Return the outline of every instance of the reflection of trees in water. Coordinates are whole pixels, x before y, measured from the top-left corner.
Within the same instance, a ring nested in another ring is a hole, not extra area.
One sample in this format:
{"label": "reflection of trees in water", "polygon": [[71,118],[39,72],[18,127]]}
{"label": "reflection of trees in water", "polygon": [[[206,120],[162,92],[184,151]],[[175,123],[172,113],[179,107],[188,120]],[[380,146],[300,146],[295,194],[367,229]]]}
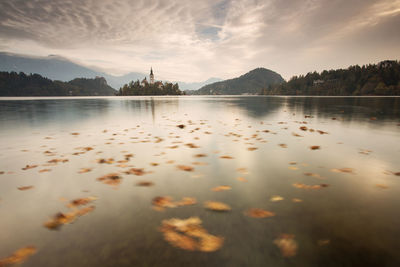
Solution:
{"label": "reflection of trees in water", "polygon": [[373,117],[384,120],[400,119],[400,98],[394,97],[386,98],[388,97],[292,97],[288,98],[288,110],[295,113],[329,118],[338,117],[348,120],[364,120]]}
{"label": "reflection of trees in water", "polygon": [[108,110],[110,103],[107,99],[62,99],[49,99],[27,100],[8,100],[0,102],[0,123],[5,121],[18,123],[39,124],[55,121],[66,123],[79,119],[79,120],[86,119],[96,116],[102,116],[109,111]]}
{"label": "reflection of trees in water", "polygon": [[230,104],[235,106],[241,109],[246,112],[250,116],[257,118],[262,117],[277,110],[278,109],[283,107],[286,101],[285,98],[279,97],[265,97],[259,96],[261,97],[240,97],[224,98],[222,101],[226,102],[226,104]]}

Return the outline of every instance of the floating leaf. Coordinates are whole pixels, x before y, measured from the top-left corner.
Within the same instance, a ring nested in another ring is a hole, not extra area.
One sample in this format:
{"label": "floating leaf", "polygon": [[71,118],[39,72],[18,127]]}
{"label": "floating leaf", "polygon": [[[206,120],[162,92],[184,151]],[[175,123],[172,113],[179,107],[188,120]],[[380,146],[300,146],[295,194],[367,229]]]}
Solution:
{"label": "floating leaf", "polygon": [[331,169],[332,172],[340,173],[344,173],[355,174],[354,171],[354,169],[350,168],[342,168],[340,169]]}
{"label": "floating leaf", "polygon": [[281,234],[278,238],[274,240],[274,244],[277,245],[280,250],[283,257],[292,257],[296,255],[298,247],[297,243],[294,239],[294,235],[285,234]]}
{"label": "floating leaf", "polygon": [[192,143],[188,143],[184,145],[190,148],[198,148],[200,147]]}
{"label": "floating leaf", "polygon": [[9,265],[19,264],[25,261],[31,256],[36,253],[37,249],[33,246],[28,246],[19,249],[12,254],[12,255],[6,258],[2,259],[0,259],[0,265],[1,267]]}
{"label": "floating leaf", "polygon": [[320,146],[316,145],[312,146],[310,146],[311,151],[312,150],[316,150],[320,149]]}
{"label": "floating leaf", "polygon": [[296,183],[292,185],[294,186],[294,187],[302,189],[319,189],[330,186],[327,184],[310,185],[308,185],[300,183]]}
{"label": "floating leaf", "polygon": [[137,176],[141,176],[145,174],[146,174],[146,173],[143,168],[132,168],[127,171],[123,173],[128,174],[132,174]]}
{"label": "floating leaf", "polygon": [[178,165],[177,167],[180,171],[181,170],[189,172],[194,171],[194,168],[191,166],[182,165]]}
{"label": "floating leaf", "polygon": [[308,128],[305,126],[301,126],[299,129],[303,131],[307,131]]}
{"label": "floating leaf", "polygon": [[193,156],[199,158],[202,157],[207,157],[207,155],[205,154],[196,154]]}
{"label": "floating leaf", "polygon": [[204,207],[207,209],[215,211],[230,211],[231,209],[232,208],[228,205],[224,203],[215,201],[208,201],[204,203]]}
{"label": "floating leaf", "polygon": [[219,186],[218,186],[211,189],[213,191],[217,192],[231,190],[231,186],[223,185]]}
{"label": "floating leaf", "polygon": [[97,162],[97,163],[102,164],[112,164],[114,163],[114,159],[112,158],[107,158],[109,159],[100,158],[102,159],[98,159]]}
{"label": "floating leaf", "polygon": [[185,125],[181,124],[176,126],[181,129],[182,129],[186,127]]}
{"label": "floating leaf", "polygon": [[97,178],[97,180],[103,182],[105,184],[113,186],[117,186],[121,183],[122,177],[117,173],[112,173],[105,175],[99,178]]}
{"label": "floating leaf", "polygon": [[330,240],[328,239],[322,239],[317,241],[318,246],[325,246],[330,244]]}
{"label": "floating leaf", "polygon": [[27,165],[23,168],[22,169],[22,170],[26,170],[34,168],[35,168],[39,165]]}
{"label": "floating leaf", "polygon": [[178,219],[174,218],[167,220],[163,220],[160,230],[164,235],[164,239],[173,246],[186,250],[196,251],[211,252],[216,251],[222,246],[224,239],[220,237],[209,234],[201,225],[202,221],[197,217],[191,217],[187,219]]}
{"label": "floating leaf", "polygon": [[224,155],[219,157],[222,159],[233,159],[233,157],[226,155]]}
{"label": "floating leaf", "polygon": [[78,132],[74,132],[70,134],[76,136],[80,134]]}
{"label": "floating leaf", "polygon": [[289,166],[288,169],[293,170],[298,170],[298,167],[293,166]]}
{"label": "floating leaf", "polygon": [[57,229],[61,226],[65,224],[71,223],[76,220],[77,217],[82,216],[94,210],[96,208],[93,206],[88,206],[90,207],[86,207],[79,209],[77,209],[68,213],[60,213],[62,212],[57,213],[54,217],[45,223],[44,226],[50,229]]}
{"label": "floating leaf", "polygon": [[249,172],[247,168],[241,167],[243,168],[237,168],[236,171],[242,174],[248,174]]}
{"label": "floating leaf", "polygon": [[292,202],[297,203],[304,201],[298,198],[294,198],[293,197]]}
{"label": "floating leaf", "polygon": [[273,195],[270,199],[270,201],[275,202],[281,201],[285,199],[284,198],[278,195]]}
{"label": "floating leaf", "polygon": [[253,151],[259,149],[256,147],[248,147],[247,150],[249,151]]}
{"label": "floating leaf", "polygon": [[243,213],[247,216],[255,218],[265,218],[275,216],[275,213],[265,210],[258,208],[252,208],[248,210]]}
{"label": "floating leaf", "polygon": [[91,168],[81,168],[79,172],[77,173],[86,173],[91,171],[93,169]]}
{"label": "floating leaf", "polygon": [[287,148],[287,145],[285,144],[278,144],[279,146],[283,148]]}
{"label": "floating leaf", "polygon": [[385,189],[389,188],[387,185],[383,184],[376,184],[376,187],[383,189]]}
{"label": "floating leaf", "polygon": [[140,181],[136,183],[136,186],[149,187],[154,185],[154,183],[150,181]]}
{"label": "floating leaf", "polygon": [[38,171],[40,172],[38,173],[49,172],[51,171],[51,169],[42,169]]}
{"label": "floating leaf", "polygon": [[83,198],[79,198],[71,201],[71,202],[67,204],[67,207],[72,208],[74,208],[80,206],[86,205],[97,199],[96,197],[91,196],[89,197]]}
{"label": "floating leaf", "polygon": [[23,187],[18,187],[18,190],[23,191],[29,190],[35,187],[33,186],[21,186]]}

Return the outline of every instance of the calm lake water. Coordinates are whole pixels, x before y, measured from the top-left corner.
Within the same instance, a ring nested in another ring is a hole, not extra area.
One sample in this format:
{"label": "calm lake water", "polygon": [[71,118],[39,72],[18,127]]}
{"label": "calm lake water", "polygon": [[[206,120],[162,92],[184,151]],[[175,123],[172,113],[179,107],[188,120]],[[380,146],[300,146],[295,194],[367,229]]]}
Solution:
{"label": "calm lake water", "polygon": [[[75,266],[377,266],[400,266],[400,98],[292,97],[222,97],[124,97],[94,98],[20,98],[0,99],[0,259],[10,256],[18,249],[31,245],[38,250],[24,262],[21,266]],[[184,219],[197,216],[209,234],[223,238],[223,245],[214,252],[188,251],[168,242],[160,228],[163,221],[173,218]],[[67,208],[69,200],[96,196],[94,201],[78,208],[94,205],[95,209],[56,229],[49,229],[43,225],[58,212],[68,214],[77,208]],[[186,197],[196,198],[197,204],[166,208],[162,211],[153,208],[152,199],[160,196],[170,196],[176,201]],[[205,201],[220,201],[232,207],[230,212],[216,212],[204,208]],[[252,208],[258,208],[272,212],[275,216],[254,219],[245,212]],[[121,177],[114,185],[106,184],[96,178],[115,172]],[[142,175],[126,174],[131,168],[144,169]],[[215,191],[211,189],[223,185],[229,186],[231,190]],[[137,186],[141,181],[148,182],[147,186]],[[287,256],[280,248],[290,250]],[[98,163],[101,158],[110,163]],[[182,164],[188,171],[178,169]],[[320,146],[314,151],[310,146]]]}

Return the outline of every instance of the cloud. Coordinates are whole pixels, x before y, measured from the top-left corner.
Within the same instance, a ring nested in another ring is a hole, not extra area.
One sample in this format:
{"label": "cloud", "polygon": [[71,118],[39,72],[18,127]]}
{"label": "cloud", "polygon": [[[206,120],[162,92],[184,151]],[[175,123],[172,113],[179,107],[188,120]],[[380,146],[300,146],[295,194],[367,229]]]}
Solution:
{"label": "cloud", "polygon": [[38,55],[57,54],[88,65],[94,65],[114,73],[123,73],[131,71],[147,72],[149,66],[153,66],[157,74],[168,80],[198,81],[214,76],[229,78],[242,74],[253,68],[261,66],[273,69],[289,79],[292,75],[325,68],[345,67],[349,65],[399,57],[398,34],[394,34],[400,25],[400,0],[292,0],[288,1],[270,0],[207,0],[203,1],[187,0],[85,0],[15,0],[0,2],[0,42],[3,50],[11,52]]}

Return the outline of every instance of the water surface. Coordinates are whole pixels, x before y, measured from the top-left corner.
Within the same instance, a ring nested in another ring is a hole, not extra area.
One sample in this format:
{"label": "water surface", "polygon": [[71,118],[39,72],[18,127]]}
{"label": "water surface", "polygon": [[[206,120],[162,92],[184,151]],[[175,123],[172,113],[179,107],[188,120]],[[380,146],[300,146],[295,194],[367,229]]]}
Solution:
{"label": "water surface", "polygon": [[[0,173],[0,241],[0,258],[7,257],[22,246],[34,245],[38,252],[25,261],[22,266],[297,266],[400,266],[400,226],[400,177],[395,175],[400,169],[400,98],[343,97],[110,97],[106,98],[12,98],[0,100]],[[225,238],[222,247],[214,252],[188,251],[173,246],[164,239],[160,227],[164,219],[199,216],[204,228],[211,234]],[[43,224],[57,212],[68,212],[66,201],[95,195],[95,210],[56,230],[47,229]],[[152,208],[152,199],[158,196],[189,197],[197,199],[197,204],[158,211]],[[282,234],[292,235],[298,248],[294,257],[284,257],[274,242]],[[232,211],[223,213],[206,210],[202,204],[207,201],[218,201],[231,205]],[[119,173],[122,178],[120,186],[109,186],[96,179],[108,173]],[[254,218],[244,215],[249,208],[259,208],[273,212],[275,216],[267,218]],[[143,168],[146,174],[139,176],[123,173],[132,167]],[[329,185],[318,189],[295,188],[295,183],[303,185]],[[227,184],[231,190],[216,193],[210,189]],[[149,187],[135,186],[140,180],[155,183]],[[66,163],[48,164],[51,159],[69,159]],[[192,166],[194,170],[190,172],[179,170],[178,165]],[[115,160],[112,164],[98,164],[100,158]],[[334,170],[351,167],[351,173],[342,173]],[[280,195],[284,200],[273,202],[270,197]],[[22,186],[34,186],[27,191],[17,190]],[[26,165],[39,165],[33,169],[22,170]],[[78,173],[82,168],[93,168],[90,172]],[[91,151],[83,151],[82,147],[92,147]],[[126,154],[134,154],[126,163]],[[309,147],[318,145],[320,149],[313,150]],[[233,159],[224,159],[220,157],[229,155]],[[195,154],[206,154],[198,159]],[[295,197],[303,202],[292,202]]]}

